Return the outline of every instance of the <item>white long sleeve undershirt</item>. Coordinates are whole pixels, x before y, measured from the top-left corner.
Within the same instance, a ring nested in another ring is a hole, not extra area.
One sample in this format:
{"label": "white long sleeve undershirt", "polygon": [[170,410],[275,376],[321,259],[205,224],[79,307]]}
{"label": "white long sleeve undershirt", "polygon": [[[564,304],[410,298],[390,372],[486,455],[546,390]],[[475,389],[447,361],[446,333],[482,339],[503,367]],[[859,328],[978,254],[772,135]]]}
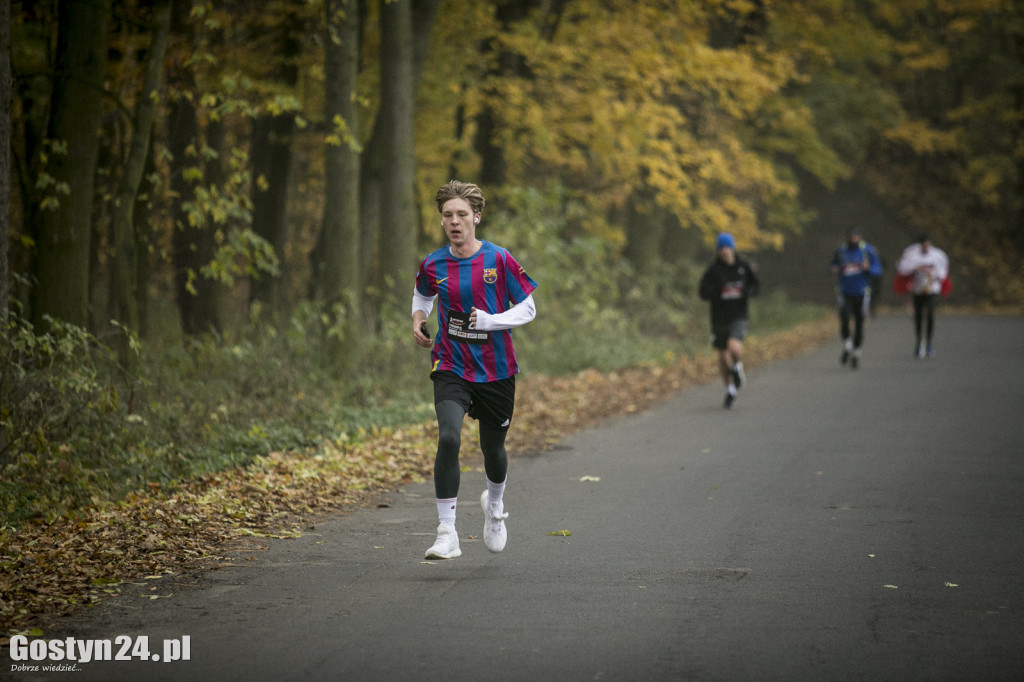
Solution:
{"label": "white long sleeve undershirt", "polygon": [[523,300],[502,313],[493,314],[477,309],[475,329],[482,331],[495,331],[511,329],[524,325],[533,320],[536,315],[536,309],[532,293]]}
{"label": "white long sleeve undershirt", "polygon": [[428,297],[421,294],[414,288],[411,313],[422,311],[429,318],[431,312],[437,295]]}
{"label": "white long sleeve undershirt", "polygon": [[[536,307],[531,293],[523,300],[502,313],[493,314],[477,309],[475,329],[482,331],[497,331],[515,328],[526,324],[536,318]],[[414,288],[411,311],[413,314],[418,311],[422,311],[428,318],[432,312],[436,296],[427,297],[421,294]]]}

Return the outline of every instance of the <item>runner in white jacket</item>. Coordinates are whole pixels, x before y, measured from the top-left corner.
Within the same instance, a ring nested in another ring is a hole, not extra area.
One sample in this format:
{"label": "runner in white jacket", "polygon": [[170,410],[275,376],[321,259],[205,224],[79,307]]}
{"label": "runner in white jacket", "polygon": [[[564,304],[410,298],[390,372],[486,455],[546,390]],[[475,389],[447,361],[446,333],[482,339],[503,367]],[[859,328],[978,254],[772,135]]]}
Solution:
{"label": "runner in white jacket", "polygon": [[943,283],[949,275],[949,262],[946,253],[933,245],[929,236],[924,235],[915,243],[907,247],[902,254],[896,269],[900,275],[913,278],[912,292],[913,296],[915,334],[915,354],[918,358],[934,356],[934,349],[932,343],[935,307],[942,290]]}

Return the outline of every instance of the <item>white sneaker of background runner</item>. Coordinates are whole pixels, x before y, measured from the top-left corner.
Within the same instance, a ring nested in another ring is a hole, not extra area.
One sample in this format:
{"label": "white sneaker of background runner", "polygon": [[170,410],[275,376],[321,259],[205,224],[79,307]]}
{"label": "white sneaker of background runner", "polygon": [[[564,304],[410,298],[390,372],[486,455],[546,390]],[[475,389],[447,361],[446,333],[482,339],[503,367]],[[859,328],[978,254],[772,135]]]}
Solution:
{"label": "white sneaker of background runner", "polygon": [[451,559],[461,556],[461,552],[457,533],[454,527],[445,523],[441,523],[437,529],[437,537],[434,544],[425,552],[425,558],[430,559]]}
{"label": "white sneaker of background runner", "polygon": [[504,549],[507,538],[507,533],[504,521],[509,515],[503,511],[503,506],[500,502],[496,505],[492,505],[489,500],[488,490],[483,490],[480,500],[485,517],[483,534],[485,545],[492,552],[500,552]]}

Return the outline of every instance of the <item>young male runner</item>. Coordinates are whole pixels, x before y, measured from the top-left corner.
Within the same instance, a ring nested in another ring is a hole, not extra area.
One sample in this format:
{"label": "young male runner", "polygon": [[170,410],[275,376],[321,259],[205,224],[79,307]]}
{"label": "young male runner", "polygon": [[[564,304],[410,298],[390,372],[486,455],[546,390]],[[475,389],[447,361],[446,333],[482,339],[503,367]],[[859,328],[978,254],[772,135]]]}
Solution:
{"label": "young male runner", "polygon": [[742,360],[743,340],[748,326],[748,298],[758,294],[759,280],[751,265],[737,256],[735,240],[730,233],[721,233],[716,240],[716,258],[708,267],[699,283],[699,296],[710,303],[712,345],[719,353],[719,368],[726,390],[724,406],[730,409],[737,396],[737,391],[745,381]]}
{"label": "young male runner", "polygon": [[[425,257],[418,271],[412,305],[413,336],[418,345],[432,348],[432,378],[438,427],[438,443],[434,468],[434,483],[439,522],[436,541],[425,553],[425,558],[448,559],[462,555],[455,527],[460,474],[461,427],[466,414],[479,421],[480,445],[484,459],[487,486],[479,499],[485,515],[484,543],[491,552],[503,551],[507,536],[503,503],[508,463],[504,442],[513,414],[515,398],[515,375],[518,371],[510,329],[526,324],[537,315],[531,292],[538,286],[505,248],[477,239],[475,234],[486,200],[478,186],[453,180],[440,188],[435,198],[449,244]],[[438,329],[433,341],[427,335],[425,322],[438,301]]]}

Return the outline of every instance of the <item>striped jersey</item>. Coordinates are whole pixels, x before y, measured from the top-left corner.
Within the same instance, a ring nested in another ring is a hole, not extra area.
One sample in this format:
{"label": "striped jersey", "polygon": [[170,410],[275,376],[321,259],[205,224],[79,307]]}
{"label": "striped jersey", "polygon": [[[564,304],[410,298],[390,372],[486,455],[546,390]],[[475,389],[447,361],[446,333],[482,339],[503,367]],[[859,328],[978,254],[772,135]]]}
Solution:
{"label": "striped jersey", "polygon": [[515,375],[518,371],[510,330],[478,331],[469,326],[468,319],[473,307],[491,314],[499,314],[527,298],[538,285],[515,260],[508,250],[483,240],[481,248],[470,257],[456,259],[448,245],[436,250],[423,260],[416,278],[416,290],[425,297],[436,296],[438,328],[432,351],[432,371],[450,371],[470,382],[485,382],[505,379]]}

